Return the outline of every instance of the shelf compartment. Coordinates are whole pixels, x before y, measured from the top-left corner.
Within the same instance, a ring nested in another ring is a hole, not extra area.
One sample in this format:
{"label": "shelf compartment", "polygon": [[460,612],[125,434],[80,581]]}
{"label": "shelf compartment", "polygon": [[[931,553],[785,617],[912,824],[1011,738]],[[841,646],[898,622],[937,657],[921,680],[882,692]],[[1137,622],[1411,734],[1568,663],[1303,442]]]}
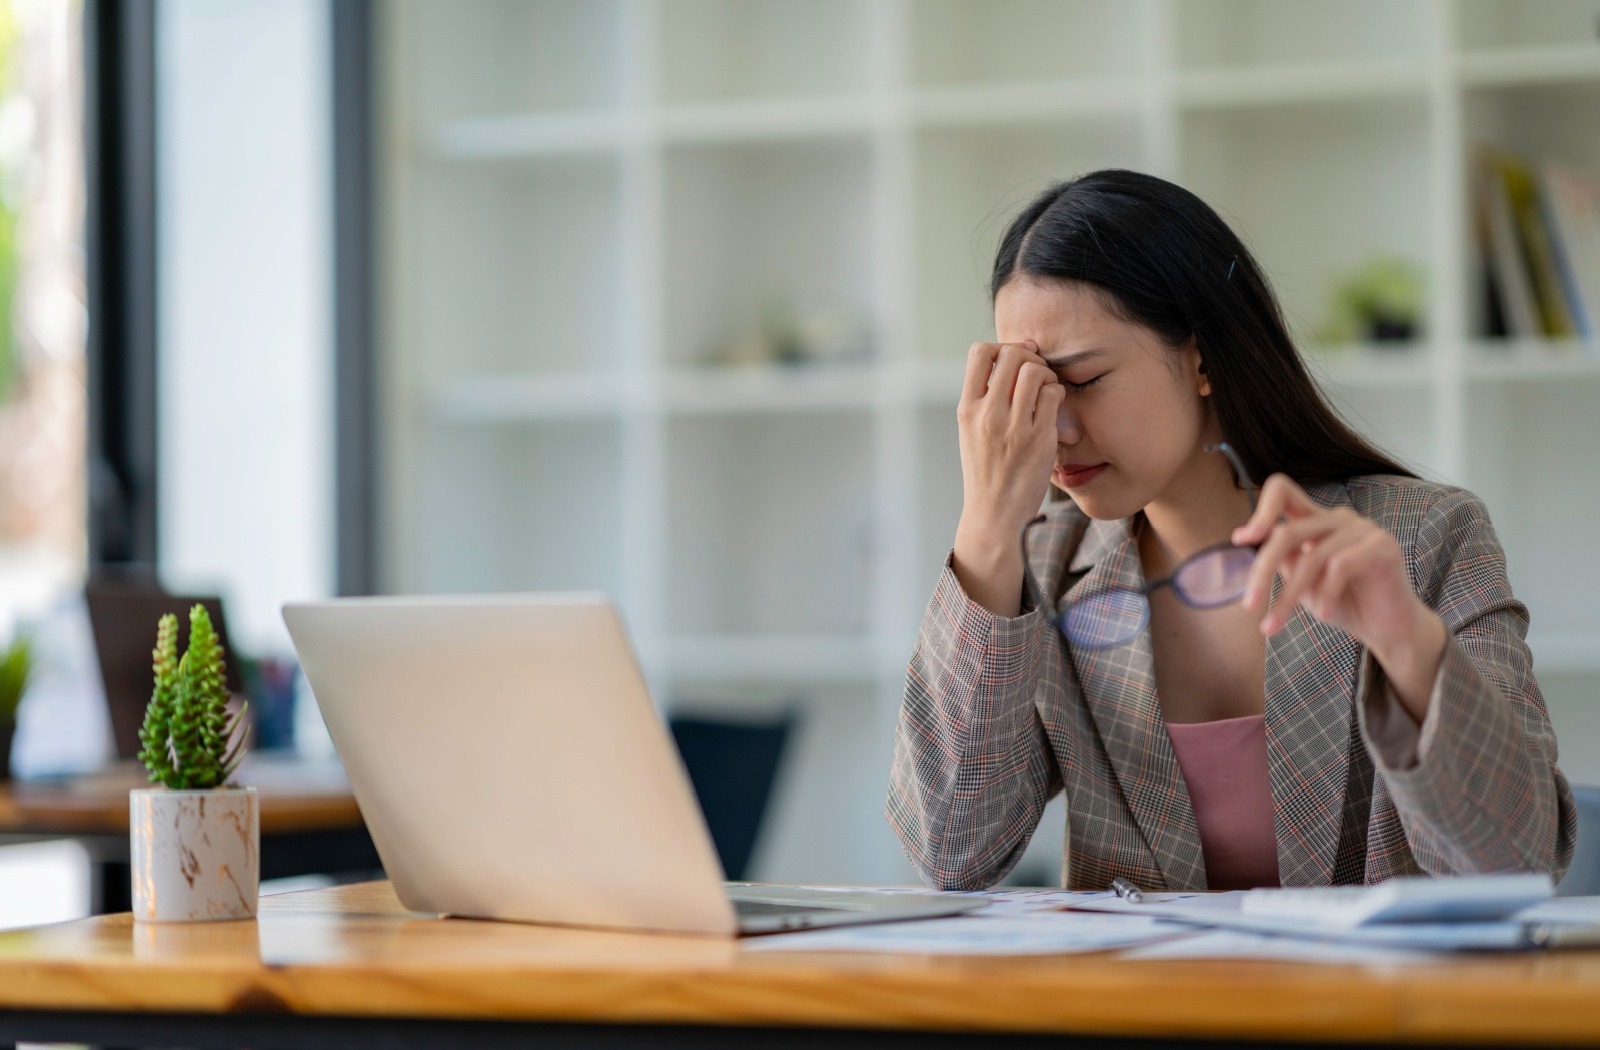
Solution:
{"label": "shelf compartment", "polygon": [[622,472],[619,426],[609,421],[586,421],[503,427],[432,426],[420,456],[413,491],[411,551],[401,589],[426,593],[471,593],[540,590],[599,590],[618,597]]}
{"label": "shelf compartment", "polygon": [[[1587,452],[1600,445],[1600,423],[1594,412],[1595,388],[1586,382],[1475,384],[1468,389],[1465,408],[1470,422],[1464,458],[1467,468],[1466,486],[1484,499],[1506,555],[1513,590],[1528,606],[1532,619],[1530,631],[1537,639],[1600,638],[1600,563],[1595,558],[1591,523],[1600,518],[1600,460]],[[1552,657],[1571,663],[1574,651],[1563,643],[1546,648]]]}
{"label": "shelf compartment", "polygon": [[1083,78],[1130,76],[1140,73],[1145,55],[1145,15],[1140,5],[1114,0],[1056,0],[1047,4],[1026,0],[920,0],[912,6],[912,76],[917,86],[942,86],[1033,83]]}
{"label": "shelf compartment", "polygon": [[1137,118],[1146,103],[1146,93],[1137,78],[1102,78],[1032,84],[922,89],[913,95],[911,105],[912,120],[920,127],[932,128],[1105,117]]}
{"label": "shelf compartment", "polygon": [[1414,343],[1366,344],[1327,348],[1304,354],[1308,368],[1319,382],[1336,387],[1380,390],[1406,388],[1425,390],[1433,380],[1435,356],[1431,347]]}
{"label": "shelf compartment", "polygon": [[437,162],[419,167],[416,180],[420,205],[414,226],[417,295],[408,308],[416,319],[423,377],[430,383],[486,373],[568,372],[608,366],[616,360],[620,332],[617,300],[621,263],[618,174],[615,159],[568,159],[516,163],[456,164]]}
{"label": "shelf compartment", "polygon": [[870,408],[877,398],[880,382],[878,369],[868,366],[819,366],[677,369],[663,376],[667,411],[679,416],[775,413]]}
{"label": "shelf compartment", "polygon": [[1327,315],[1337,280],[1377,255],[1395,256],[1424,266],[1431,257],[1432,146],[1425,100],[1309,104],[1240,110],[1189,112],[1181,120],[1183,184],[1216,208],[1253,251],[1279,297],[1298,344],[1313,351],[1320,347],[1319,328]]}
{"label": "shelf compartment", "polygon": [[1460,46],[1468,52],[1499,49],[1508,50],[1535,50],[1552,46],[1587,44],[1600,51],[1600,3],[1595,0],[1457,0],[1457,15]]}
{"label": "shelf compartment", "polygon": [[963,360],[972,342],[993,339],[993,318],[987,288],[995,248],[1009,221],[1024,204],[1051,183],[1104,167],[1144,167],[1140,128],[1137,120],[1108,118],[1065,122],[1024,122],[1001,127],[926,129],[917,134],[915,237],[917,352],[926,359]]}
{"label": "shelf compartment", "polygon": [[914,377],[915,396],[918,401],[933,406],[948,407],[952,412],[959,401],[965,382],[965,358],[950,358],[942,360],[917,361]]}
{"label": "shelf compartment", "polygon": [[1185,0],[1170,7],[1178,19],[1174,30],[1179,68],[1190,69],[1351,62],[1390,59],[1424,59],[1428,56],[1433,17],[1429,0],[1348,0],[1334,5],[1321,0]]}
{"label": "shelf compartment", "polygon": [[1430,86],[1431,71],[1427,65],[1409,58],[1304,66],[1277,66],[1237,69],[1227,68],[1186,71],[1178,76],[1176,92],[1179,103],[1189,109],[1285,105],[1412,96],[1423,99]]}
{"label": "shelf compartment", "polygon": [[952,547],[960,519],[964,496],[957,421],[953,401],[947,406],[926,406],[918,411],[918,442],[919,456],[917,481],[918,501],[915,577],[911,592],[915,597],[914,622],[920,624],[927,602],[931,597],[945,557]]}
{"label": "shelf compartment", "polygon": [[871,132],[877,118],[876,100],[868,96],[840,96],[836,97],[759,99],[672,106],[661,111],[661,134],[667,142],[677,144],[756,143],[865,136]]}
{"label": "shelf compartment", "polygon": [[797,635],[732,635],[674,636],[665,639],[665,671],[676,692],[688,686],[730,683],[792,684],[797,685],[870,683],[875,676],[872,641],[864,636]]}
{"label": "shelf compartment", "polygon": [[664,0],[660,10],[662,98],[669,103],[757,97],[853,93],[868,88],[874,65],[871,54],[871,7],[862,0]]}
{"label": "shelf compartment", "polygon": [[622,63],[620,50],[624,14],[621,0],[412,0],[410,31],[414,48],[405,72],[414,79],[417,115],[424,124],[495,114],[606,109],[619,104]]}
{"label": "shelf compartment", "polygon": [[[1600,171],[1600,81],[1505,85],[1475,88],[1466,93],[1463,112],[1469,187],[1476,190],[1475,147],[1484,143],[1520,156],[1536,173],[1546,159],[1589,172]],[[1466,245],[1473,258],[1465,321],[1470,332],[1481,336],[1490,330],[1483,247],[1469,224]],[[1462,217],[1465,224],[1471,222],[1471,211]]]}
{"label": "shelf compartment", "polygon": [[1425,385],[1391,385],[1355,386],[1329,381],[1320,384],[1325,395],[1336,411],[1351,427],[1378,447],[1425,477],[1439,477],[1441,458],[1438,442],[1437,407],[1431,390]]}
{"label": "shelf compartment", "polygon": [[1586,343],[1580,340],[1517,340],[1485,339],[1470,343],[1466,374],[1470,381],[1484,384],[1535,383],[1583,379],[1600,379],[1600,342]]}
{"label": "shelf compartment", "polygon": [[1461,79],[1467,86],[1515,85],[1600,80],[1600,47],[1590,44],[1506,49],[1471,53],[1461,57],[1458,64]]}
{"label": "shelf compartment", "polygon": [[774,309],[788,310],[798,323],[843,326],[859,333],[859,352],[870,353],[874,294],[871,148],[868,139],[841,138],[796,143],[674,147],[667,151],[664,278],[667,363],[673,366],[723,364],[736,348],[760,337]]}
{"label": "shelf compartment", "polygon": [[1468,142],[1486,142],[1521,154],[1535,162],[1549,154],[1570,164],[1600,170],[1600,79],[1592,83],[1579,82],[1481,87],[1467,93],[1464,119]]}
{"label": "shelf compartment", "polygon": [[606,154],[619,148],[627,140],[628,124],[619,114],[604,112],[581,112],[577,113],[511,115],[457,119],[436,125],[427,139],[428,150],[434,157],[447,160],[474,161]]}
{"label": "shelf compartment", "polygon": [[874,452],[871,416],[865,412],[821,412],[815,413],[672,420],[668,427],[668,550],[665,622],[671,635],[861,635],[867,630],[872,557]]}
{"label": "shelf compartment", "polygon": [[458,423],[493,423],[594,418],[620,415],[630,406],[625,375],[593,371],[589,373],[467,376],[442,384],[427,406],[438,421]]}

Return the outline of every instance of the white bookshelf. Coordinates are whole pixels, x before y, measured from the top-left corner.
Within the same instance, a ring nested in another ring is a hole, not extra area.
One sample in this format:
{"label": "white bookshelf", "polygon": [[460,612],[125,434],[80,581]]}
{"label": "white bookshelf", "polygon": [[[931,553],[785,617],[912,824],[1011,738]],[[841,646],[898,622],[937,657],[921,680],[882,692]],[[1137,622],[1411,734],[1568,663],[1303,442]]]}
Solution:
{"label": "white bookshelf", "polygon": [[[795,703],[821,720],[791,768],[762,874],[787,878],[898,879],[905,870],[880,815],[889,739],[911,641],[961,504],[953,411],[966,346],[993,331],[983,287],[995,241],[1016,206],[1052,180],[1115,164],[1178,179],[1221,209],[1261,255],[1320,379],[1357,424],[1426,474],[1467,485],[1488,498],[1533,618],[1538,665],[1568,676],[1600,675],[1600,563],[1587,540],[1600,516],[1600,347],[1483,340],[1475,300],[1464,156],[1473,138],[1600,168],[1600,0],[698,0],[409,0],[383,8],[386,88],[383,373],[388,395],[384,583],[395,592],[601,587],[620,601],[663,704],[748,711]],[[1312,336],[1333,278],[1379,250],[1416,260],[1429,276],[1425,331],[1413,345],[1321,348]],[[750,333],[775,294],[805,310],[855,318],[870,329],[871,356],[829,365],[722,367],[717,355]],[[1600,780],[1600,740],[1563,740],[1564,754]],[[851,804],[829,820],[817,807],[843,798]]]}

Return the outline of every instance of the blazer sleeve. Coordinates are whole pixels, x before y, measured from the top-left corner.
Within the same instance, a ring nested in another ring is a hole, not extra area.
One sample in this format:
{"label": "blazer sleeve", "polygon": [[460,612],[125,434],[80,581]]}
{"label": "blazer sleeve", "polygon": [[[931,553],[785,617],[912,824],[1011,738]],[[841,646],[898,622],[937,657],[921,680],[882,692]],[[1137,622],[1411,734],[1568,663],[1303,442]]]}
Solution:
{"label": "blazer sleeve", "polygon": [[1022,613],[1015,618],[998,617],[966,596],[947,557],[910,662],[897,729],[886,813],[907,855],[923,879],[939,889],[980,889],[997,883],[1017,864],[1048,800],[1061,788],[1061,776],[1033,701],[1047,624],[1034,595],[1025,595]]}
{"label": "blazer sleeve", "polygon": [[1423,722],[1419,728],[1395,697],[1376,659],[1366,654],[1357,687],[1358,716],[1364,741],[1390,793],[1418,864],[1431,874],[1506,872],[1550,872],[1558,881],[1570,863],[1575,845],[1576,815],[1571,788],[1557,766],[1557,743],[1525,642],[1529,618],[1527,608],[1511,594],[1502,549],[1481,499],[1468,492],[1454,489],[1430,506],[1419,528],[1411,558],[1418,592],[1451,630]]}

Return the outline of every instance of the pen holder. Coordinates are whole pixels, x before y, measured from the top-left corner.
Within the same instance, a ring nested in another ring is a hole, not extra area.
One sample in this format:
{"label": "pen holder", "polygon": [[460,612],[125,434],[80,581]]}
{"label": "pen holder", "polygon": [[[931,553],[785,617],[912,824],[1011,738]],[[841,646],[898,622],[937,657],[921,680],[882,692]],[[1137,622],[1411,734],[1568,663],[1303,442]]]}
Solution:
{"label": "pen holder", "polygon": [[130,792],[130,847],[134,919],[143,922],[182,922],[248,919],[256,915],[259,887],[259,800],[254,787],[198,790],[140,789]]}

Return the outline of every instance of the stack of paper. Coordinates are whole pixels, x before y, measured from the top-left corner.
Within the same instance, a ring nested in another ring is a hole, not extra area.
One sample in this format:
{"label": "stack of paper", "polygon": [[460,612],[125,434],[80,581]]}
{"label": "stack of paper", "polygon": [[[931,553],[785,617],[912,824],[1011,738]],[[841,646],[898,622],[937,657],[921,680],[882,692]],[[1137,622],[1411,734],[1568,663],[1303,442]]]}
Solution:
{"label": "stack of paper", "polygon": [[1278,916],[1244,914],[1241,907],[1246,891],[1197,895],[1148,895],[1146,902],[1135,904],[1114,897],[1082,902],[1074,908],[1108,914],[1152,916],[1197,926],[1372,947],[1446,951],[1467,950],[1510,950],[1551,946],[1600,943],[1600,932],[1582,905],[1568,905],[1564,911],[1548,901],[1502,920],[1449,922],[1400,922],[1338,927]]}
{"label": "stack of paper", "polygon": [[[1147,960],[1221,958],[1370,965],[1414,964],[1444,959],[1459,950],[1502,950],[1579,944],[1600,944],[1600,898],[1551,898],[1495,921],[1374,922],[1363,926],[1355,923],[1381,914],[1401,899],[1414,915],[1419,894],[1429,890],[1439,902],[1457,901],[1470,892],[1470,880],[1438,880],[1441,885],[1408,891],[1405,885],[1334,895],[1337,900],[1349,899],[1341,924],[1330,924],[1327,916],[1295,915],[1296,900],[1305,904],[1307,891],[1282,891],[1279,905],[1243,909],[1250,893],[1149,893],[1137,904],[1104,892],[1045,890],[1007,890],[949,894],[984,899],[987,908],[957,917],[785,933],[747,939],[740,944],[747,951],[813,951],[1006,956],[1070,954],[1118,950],[1121,958]],[[1328,891],[1308,891],[1320,900]]]}
{"label": "stack of paper", "polygon": [[1244,894],[1239,908],[1242,916],[1281,919],[1325,927],[1346,928],[1376,923],[1489,921],[1506,919],[1553,896],[1554,888],[1549,874],[1509,874],[1435,878],[1425,877],[1395,878],[1373,886],[1348,886],[1250,890]]}

